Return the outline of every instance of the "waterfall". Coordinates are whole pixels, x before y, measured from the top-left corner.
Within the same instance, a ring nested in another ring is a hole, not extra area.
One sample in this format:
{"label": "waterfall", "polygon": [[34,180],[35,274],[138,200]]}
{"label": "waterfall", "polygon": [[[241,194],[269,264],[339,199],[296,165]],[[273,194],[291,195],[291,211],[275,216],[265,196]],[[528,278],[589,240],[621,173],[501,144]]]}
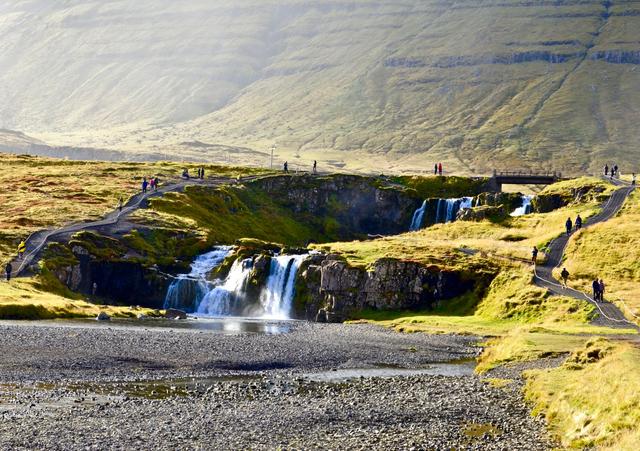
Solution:
{"label": "waterfall", "polygon": [[270,270],[266,285],[263,289],[260,298],[260,303],[264,311],[264,316],[271,318],[286,319],[290,317],[295,290],[295,282],[298,269],[308,255],[283,255],[281,256],[273,257],[271,261]]}
{"label": "waterfall", "polygon": [[522,198],[522,205],[514,210],[510,215],[514,217],[519,216],[530,214],[532,210],[531,203],[533,196],[529,195],[523,195]]}
{"label": "waterfall", "polygon": [[422,203],[421,207],[414,212],[412,220],[409,231],[417,231],[422,227],[424,214],[426,210],[427,204],[427,199]]}
{"label": "waterfall", "polygon": [[436,217],[436,223],[447,223],[455,221],[458,213],[461,210],[472,208],[473,204],[473,197],[461,197],[463,198],[440,199],[438,201]]}
{"label": "waterfall", "polygon": [[246,287],[251,274],[252,266],[252,259],[237,259],[233,264],[227,276],[224,281],[220,281],[203,296],[197,308],[197,313],[205,315],[216,316],[229,316],[241,314],[244,304]]}
{"label": "waterfall", "polygon": [[209,283],[206,279],[207,274],[221,264],[231,251],[231,247],[225,246],[216,247],[213,251],[201,255],[196,258],[191,265],[191,271],[187,274],[178,275],[174,281],[170,285],[164,300],[163,309],[176,308],[184,310],[188,312],[193,312],[209,290]]}

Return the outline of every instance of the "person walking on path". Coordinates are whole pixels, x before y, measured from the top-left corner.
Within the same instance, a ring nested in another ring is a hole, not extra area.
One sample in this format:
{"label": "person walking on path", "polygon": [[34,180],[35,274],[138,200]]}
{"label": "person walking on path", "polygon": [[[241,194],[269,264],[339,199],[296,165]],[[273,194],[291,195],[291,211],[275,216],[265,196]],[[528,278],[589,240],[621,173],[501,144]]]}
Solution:
{"label": "person walking on path", "polygon": [[434,175],[437,175],[438,173],[438,163],[435,163],[434,168]]}
{"label": "person walking on path", "polygon": [[205,169],[203,168],[201,168],[200,173],[200,177],[203,181],[204,180],[205,174]]}
{"label": "person walking on path", "polygon": [[155,182],[153,177],[152,176],[149,180],[150,191],[151,190],[153,191],[155,186]]}
{"label": "person walking on path", "polygon": [[26,244],[24,240],[22,240],[19,244],[17,250],[18,259],[19,258],[21,258],[26,251]]}
{"label": "person walking on path", "polygon": [[597,302],[600,298],[601,291],[600,284],[597,278],[595,278],[592,283],[593,295],[593,299]]}
{"label": "person walking on path", "polygon": [[609,168],[607,164],[605,164],[604,169],[604,175],[607,176],[609,172]]}
{"label": "person walking on path", "polygon": [[443,170],[442,163],[439,163],[438,166],[438,171],[440,176],[442,176]]}
{"label": "person walking on path", "polygon": [[289,162],[285,161],[283,167],[285,173],[288,173],[288,163]]}
{"label": "person walking on path", "polygon": [[537,247],[535,245],[532,250],[532,262],[535,266],[537,262],[538,251],[539,252]]}
{"label": "person walking on path", "polygon": [[123,200],[122,196],[119,198],[118,205],[117,209],[118,207],[119,214],[121,214],[123,207]]}
{"label": "person walking on path", "polygon": [[569,275],[570,275],[566,268],[563,267],[561,274],[562,284],[563,288],[567,289],[567,283]]}
{"label": "person walking on path", "polygon": [[159,178],[156,176],[154,179],[154,190],[157,191],[159,186]]}
{"label": "person walking on path", "polygon": [[570,235],[573,227],[573,224],[571,218],[568,218],[565,224],[566,228],[566,231],[567,235]]}
{"label": "person walking on path", "polygon": [[10,280],[13,268],[10,262],[8,262],[5,267],[6,277],[7,282],[11,281]]}
{"label": "person walking on path", "polygon": [[599,299],[600,301],[604,301],[605,285],[603,279],[600,279],[599,282]]}
{"label": "person walking on path", "polygon": [[148,182],[146,178],[146,177],[143,178],[142,187],[142,192],[145,193],[147,192]]}
{"label": "person walking on path", "polygon": [[576,230],[580,230],[582,226],[583,221],[582,220],[581,216],[578,214],[575,221],[575,226]]}
{"label": "person walking on path", "polygon": [[636,173],[632,173],[632,183],[631,181],[632,186],[635,186],[636,184]]}
{"label": "person walking on path", "polygon": [[315,159],[313,163],[313,169],[312,167],[313,174],[317,174],[317,162]]}
{"label": "person walking on path", "polygon": [[614,165],[613,169],[614,173],[614,176],[618,176],[619,175],[618,170],[619,169],[617,165]]}
{"label": "person walking on path", "polygon": [[199,167],[197,170],[197,178],[200,179],[201,177],[201,170]]}

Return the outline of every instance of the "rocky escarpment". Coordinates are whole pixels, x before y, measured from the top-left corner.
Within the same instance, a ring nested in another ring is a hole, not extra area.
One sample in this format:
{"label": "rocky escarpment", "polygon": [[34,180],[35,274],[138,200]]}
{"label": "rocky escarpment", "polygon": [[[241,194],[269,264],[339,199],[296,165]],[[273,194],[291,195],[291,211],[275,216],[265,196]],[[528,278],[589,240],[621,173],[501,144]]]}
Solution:
{"label": "rocky escarpment", "polygon": [[295,316],[300,318],[322,322],[339,322],[352,317],[365,310],[423,310],[435,308],[449,300],[460,296],[472,290],[481,291],[495,275],[490,269],[450,270],[409,261],[388,258],[379,260],[370,268],[352,267],[338,255],[316,255],[309,259],[301,268],[296,287]]}

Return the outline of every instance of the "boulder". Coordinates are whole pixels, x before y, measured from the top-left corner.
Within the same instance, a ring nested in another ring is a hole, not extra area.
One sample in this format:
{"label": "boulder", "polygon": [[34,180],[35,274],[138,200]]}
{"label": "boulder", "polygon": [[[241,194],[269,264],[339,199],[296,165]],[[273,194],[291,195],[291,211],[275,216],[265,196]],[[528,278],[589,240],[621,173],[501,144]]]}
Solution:
{"label": "boulder", "polygon": [[97,315],[96,320],[99,321],[110,321],[111,319],[111,317],[105,312],[101,312]]}
{"label": "boulder", "polygon": [[504,207],[502,205],[496,206],[491,206],[486,205],[463,210],[461,210],[458,214],[456,219],[462,221],[478,221],[487,220],[498,221],[506,218],[508,214]]}
{"label": "boulder", "polygon": [[166,310],[164,316],[168,319],[175,319],[182,320],[187,319],[187,314],[185,311],[171,308]]}

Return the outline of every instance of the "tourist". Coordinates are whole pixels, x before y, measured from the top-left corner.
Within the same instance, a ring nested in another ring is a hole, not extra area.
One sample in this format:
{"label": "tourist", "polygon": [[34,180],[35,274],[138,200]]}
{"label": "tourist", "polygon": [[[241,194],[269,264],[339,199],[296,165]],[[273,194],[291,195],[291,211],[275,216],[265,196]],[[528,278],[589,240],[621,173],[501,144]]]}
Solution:
{"label": "tourist", "polygon": [[615,165],[613,169],[614,173],[615,176],[619,176],[619,174],[618,169],[619,169],[617,165]]}
{"label": "tourist", "polygon": [[535,265],[537,261],[538,252],[539,252],[537,247],[535,246],[534,245],[532,252],[532,263]]}
{"label": "tourist", "polygon": [[609,168],[607,164],[605,164],[604,169],[604,175],[607,176],[609,172]]}
{"label": "tourist", "polygon": [[442,163],[439,163],[438,166],[438,171],[440,176],[442,176],[443,170]]}
{"label": "tourist", "polygon": [[583,223],[581,216],[578,214],[575,221],[575,226],[576,230],[580,230],[582,226],[582,221]]}
{"label": "tourist", "polygon": [[313,174],[317,174],[317,162],[318,161],[314,160],[313,165],[313,170],[312,168]]}
{"label": "tourist", "polygon": [[149,180],[150,189],[153,190],[154,190],[155,181],[154,180],[152,176]]}
{"label": "tourist", "polygon": [[17,251],[18,258],[21,258],[25,252],[26,250],[26,244],[24,240],[23,240],[19,243]]}
{"label": "tourist", "polygon": [[437,175],[438,173],[438,163],[435,163],[434,168],[434,175]]}
{"label": "tourist", "polygon": [[200,178],[203,179],[204,179],[205,173],[205,169],[203,168],[201,168],[200,173]]}
{"label": "tourist", "polygon": [[566,228],[566,232],[569,236],[573,228],[573,224],[571,218],[568,218],[565,224]]}
{"label": "tourist", "polygon": [[5,265],[6,277],[7,282],[9,282],[11,277],[12,269],[13,271],[12,264],[9,262]]}
{"label": "tourist", "polygon": [[636,184],[636,173],[632,173],[632,183],[631,181],[632,186],[635,186]]}
{"label": "tourist", "polygon": [[156,176],[154,179],[154,190],[157,191],[159,184],[159,178]]}
{"label": "tourist", "polygon": [[283,167],[285,173],[288,173],[288,163],[289,162],[285,161]]}
{"label": "tourist", "polygon": [[123,200],[122,195],[119,199],[118,203],[118,207],[119,215],[122,211],[123,205]]}
{"label": "tourist", "polygon": [[597,302],[600,298],[601,290],[600,284],[597,278],[592,282],[593,295],[593,299]]}
{"label": "tourist", "polygon": [[146,177],[143,178],[142,187],[142,192],[145,193],[147,192],[148,182],[146,178]]}
{"label": "tourist", "polygon": [[197,178],[200,179],[201,177],[201,171],[199,167],[197,170]]}
{"label": "tourist", "polygon": [[561,271],[562,284],[563,288],[567,288],[567,283],[569,275],[570,275],[566,268],[563,268],[562,273]]}
{"label": "tourist", "polygon": [[600,301],[604,301],[605,284],[602,278],[599,281],[599,299]]}
{"label": "tourist", "polygon": [[182,176],[182,178],[188,180],[190,178],[189,175],[188,169],[185,168],[183,171]]}

